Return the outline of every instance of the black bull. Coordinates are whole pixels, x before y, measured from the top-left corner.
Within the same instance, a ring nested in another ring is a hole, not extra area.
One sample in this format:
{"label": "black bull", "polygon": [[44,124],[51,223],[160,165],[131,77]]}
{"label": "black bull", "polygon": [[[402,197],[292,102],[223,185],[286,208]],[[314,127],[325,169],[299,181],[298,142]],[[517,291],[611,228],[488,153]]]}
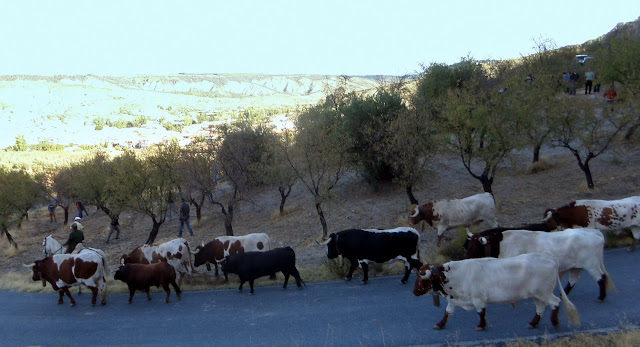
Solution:
{"label": "black bull", "polygon": [[364,260],[382,263],[395,259],[399,257],[404,258],[405,264],[405,274],[401,281],[403,284],[407,283],[410,273],[413,268],[419,269],[422,265],[419,259],[418,243],[420,238],[417,232],[414,232],[408,227],[406,231],[373,231],[358,229],[354,229],[344,230],[337,233],[332,233],[329,238],[325,243],[328,248],[328,258],[333,259],[341,255],[349,260],[351,264],[349,272],[346,277],[347,280],[351,280],[354,271],[360,263],[364,273],[363,282],[367,284],[368,278],[368,265]]}
{"label": "black bull", "polygon": [[295,251],[290,247],[283,247],[264,252],[259,252],[255,251],[249,252],[239,253],[225,257],[225,260],[221,263],[222,271],[226,273],[234,273],[238,275],[241,282],[238,289],[242,290],[243,284],[248,281],[251,289],[250,293],[254,294],[254,280],[260,277],[274,274],[277,272],[282,272],[284,276],[284,283],[283,288],[287,287],[288,281],[291,274],[296,280],[297,287],[301,287],[304,284],[295,265]]}

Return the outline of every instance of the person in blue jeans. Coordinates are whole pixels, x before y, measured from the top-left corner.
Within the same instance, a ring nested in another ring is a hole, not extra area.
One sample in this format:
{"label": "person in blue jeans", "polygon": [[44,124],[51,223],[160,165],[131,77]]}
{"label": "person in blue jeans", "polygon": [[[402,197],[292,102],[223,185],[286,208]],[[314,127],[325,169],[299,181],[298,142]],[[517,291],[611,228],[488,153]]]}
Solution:
{"label": "person in blue jeans", "polygon": [[189,217],[190,209],[189,205],[185,200],[184,198],[181,199],[182,203],[180,209],[180,225],[179,232],[178,236],[181,237],[182,235],[184,224],[186,223],[187,227],[189,230],[191,236],[195,235],[194,234],[189,222]]}

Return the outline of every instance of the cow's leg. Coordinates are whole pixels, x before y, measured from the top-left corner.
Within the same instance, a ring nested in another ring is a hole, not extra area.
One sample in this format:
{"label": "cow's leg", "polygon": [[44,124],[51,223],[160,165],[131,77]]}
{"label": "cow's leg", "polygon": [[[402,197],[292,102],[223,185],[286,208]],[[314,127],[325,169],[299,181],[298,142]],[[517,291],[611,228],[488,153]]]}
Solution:
{"label": "cow's leg", "polygon": [[92,306],[95,306],[97,301],[98,288],[96,287],[90,286],[92,287],[87,287],[91,290],[92,294],[92,301],[91,299]]}
{"label": "cow's leg", "polygon": [[276,278],[276,274],[275,272],[270,275],[270,280],[275,280]]}
{"label": "cow's leg", "polygon": [[283,271],[284,278],[284,282],[283,289],[286,289],[290,275],[291,274],[287,271]]}
{"label": "cow's leg", "polygon": [[170,294],[171,290],[168,283],[164,284],[162,286],[166,293],[166,298],[165,302],[168,304],[170,301]]}
{"label": "cow's leg", "polygon": [[69,297],[69,298],[71,302],[71,306],[76,306],[76,303],[74,299],[71,295],[69,290],[68,287],[64,287],[60,289]]}
{"label": "cow's leg", "polygon": [[405,273],[401,281],[402,284],[406,284],[409,278],[410,274],[410,263],[409,265],[407,261],[405,261]]}
{"label": "cow's leg", "polygon": [[[572,269],[568,271],[569,275],[568,282],[564,290],[566,294],[569,294],[572,289],[579,278],[581,273],[581,269],[577,268],[579,269]],[[562,277],[562,276],[563,275],[559,276]]]}
{"label": "cow's leg", "polygon": [[58,292],[59,293],[59,297],[58,304],[63,304],[63,301],[64,293],[62,289],[59,289]]}
{"label": "cow's leg", "polygon": [[606,297],[606,286],[607,276],[604,274],[603,273],[601,277],[597,282],[599,286],[599,297],[596,299],[600,302],[603,302]]}
{"label": "cow's leg", "polygon": [[182,292],[180,288],[177,283],[173,280],[170,283],[173,287],[176,293],[178,300],[181,300],[181,296]]}
{"label": "cow's leg", "polygon": [[637,243],[640,238],[640,226],[632,226],[630,227],[633,237],[632,242],[628,250],[630,251],[634,251],[636,247]]}
{"label": "cow's leg", "polygon": [[544,301],[534,297],[534,301],[536,308],[536,314],[528,325],[529,328],[536,328],[540,321],[545,309],[547,305],[546,301]]}
{"label": "cow's leg", "polygon": [[129,291],[130,295],[128,302],[130,304],[132,303],[132,299],[134,296],[136,289],[132,287],[129,287]]}
{"label": "cow's leg", "polygon": [[246,280],[242,278],[240,278],[240,285],[238,289],[240,291],[242,291],[243,285],[244,284]]}
{"label": "cow's leg", "polygon": [[368,280],[368,264],[365,262],[361,262],[360,264],[362,268],[364,274],[362,282],[365,284],[367,284]]}
{"label": "cow's leg", "polygon": [[[304,282],[303,282],[297,269],[297,268],[294,267],[292,273],[292,274],[296,280],[296,284],[298,288],[300,288]],[[305,285],[306,287],[306,284]]]}
{"label": "cow's leg", "polygon": [[150,295],[150,287],[146,287],[148,288],[145,288],[145,290],[147,297],[147,301],[151,301],[152,299]]}
{"label": "cow's leg", "polygon": [[480,321],[476,328],[476,330],[482,331],[480,330],[485,330],[486,326],[486,322],[485,318],[486,312],[486,307],[484,307],[478,312],[480,319]]}
{"label": "cow's leg", "polygon": [[346,280],[350,281],[352,279],[352,275],[355,270],[358,266],[358,262],[357,259],[349,259],[350,263],[350,268],[348,273],[346,277]]}
{"label": "cow's leg", "polygon": [[441,321],[435,325],[434,324],[434,329],[435,329],[439,330],[444,328],[447,322],[449,316],[450,316],[454,313],[455,309],[456,308],[449,303],[445,311],[445,314]]}
{"label": "cow's leg", "polygon": [[107,295],[108,291],[107,288],[106,279],[103,277],[101,281],[98,286],[99,291],[101,295],[101,305],[106,305],[107,301]]}
{"label": "cow's leg", "polygon": [[225,282],[228,282],[229,281],[228,276],[228,274],[225,270],[225,272],[223,272],[225,278]]}
{"label": "cow's leg", "polygon": [[254,279],[252,278],[248,280],[250,287],[250,295],[253,295],[254,293]]}
{"label": "cow's leg", "polygon": [[182,285],[182,281],[185,273],[183,272],[177,272],[176,270],[176,279],[178,284],[181,285]]}

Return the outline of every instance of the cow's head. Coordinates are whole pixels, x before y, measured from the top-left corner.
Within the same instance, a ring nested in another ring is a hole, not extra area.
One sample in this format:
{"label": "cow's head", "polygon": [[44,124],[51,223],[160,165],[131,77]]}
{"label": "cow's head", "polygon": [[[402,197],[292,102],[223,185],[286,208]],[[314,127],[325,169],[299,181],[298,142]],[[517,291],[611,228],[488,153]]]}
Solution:
{"label": "cow's head", "polygon": [[327,240],[321,243],[321,245],[327,245],[327,257],[330,259],[334,259],[338,257],[341,253],[339,249],[338,250],[337,242],[338,236],[336,233],[332,233]]}
{"label": "cow's head", "polygon": [[446,278],[443,272],[444,267],[425,263],[418,272],[418,276],[415,283],[414,287],[413,292],[415,296],[420,296],[429,293],[433,291],[442,291],[442,284],[446,283]]}
{"label": "cow's head", "polygon": [[194,256],[194,260],[193,264],[196,268],[197,267],[205,263],[206,263],[205,255],[203,251],[204,246],[204,241],[202,241],[202,244],[195,247],[195,250],[190,251]]}
{"label": "cow's head", "polygon": [[557,210],[555,209],[547,209],[545,212],[543,222],[552,230],[557,229],[558,225],[556,218],[557,214]]}
{"label": "cow's head", "polygon": [[115,272],[114,277],[115,280],[119,280],[123,282],[127,282],[127,280],[129,272],[129,266],[125,265],[121,265]]}
{"label": "cow's head", "polygon": [[475,234],[468,232],[467,231],[468,237],[464,245],[466,253],[465,258],[498,257],[500,250],[500,243],[503,239],[503,234],[504,228],[494,228],[496,229],[491,229]]}
{"label": "cow's head", "polygon": [[44,288],[46,285],[46,281],[42,275],[41,272],[42,264],[43,260],[36,260],[34,263],[30,264],[23,264],[24,267],[32,269],[32,279],[33,281],[37,281],[41,280]]}
{"label": "cow's head", "polygon": [[434,215],[433,207],[433,203],[429,202],[421,205],[416,204],[412,204],[410,210],[409,219],[412,224],[417,224],[423,220],[427,222],[430,226],[433,226],[433,221],[438,220]]}
{"label": "cow's head", "polygon": [[223,272],[226,273],[235,273],[235,266],[230,260],[230,258],[233,256],[228,255],[230,256],[225,256],[223,260],[219,263]]}

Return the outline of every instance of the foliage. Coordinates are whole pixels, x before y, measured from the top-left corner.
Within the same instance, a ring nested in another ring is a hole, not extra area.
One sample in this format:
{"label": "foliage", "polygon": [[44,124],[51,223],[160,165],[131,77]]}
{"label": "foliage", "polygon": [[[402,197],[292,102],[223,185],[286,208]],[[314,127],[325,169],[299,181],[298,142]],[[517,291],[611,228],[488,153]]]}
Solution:
{"label": "foliage", "polygon": [[93,123],[95,126],[95,130],[100,131],[98,130],[103,130],[103,129],[106,124],[106,122],[104,118],[102,117],[97,117],[93,119]]}
{"label": "foliage", "polygon": [[17,135],[15,139],[15,145],[12,147],[10,148],[14,151],[18,151],[22,152],[27,150],[28,148],[28,146],[25,138],[24,135]]}
{"label": "foliage", "polygon": [[0,235],[6,236],[11,245],[15,248],[19,246],[14,240],[8,229],[15,227],[19,227],[22,221],[27,215],[29,209],[38,201],[42,199],[43,195],[43,191],[42,187],[32,176],[21,170],[12,170],[0,169]]}
{"label": "foliage", "polygon": [[55,144],[50,140],[42,140],[37,144],[29,146],[30,150],[43,151],[60,151],[64,150],[64,145],[60,144]]}

